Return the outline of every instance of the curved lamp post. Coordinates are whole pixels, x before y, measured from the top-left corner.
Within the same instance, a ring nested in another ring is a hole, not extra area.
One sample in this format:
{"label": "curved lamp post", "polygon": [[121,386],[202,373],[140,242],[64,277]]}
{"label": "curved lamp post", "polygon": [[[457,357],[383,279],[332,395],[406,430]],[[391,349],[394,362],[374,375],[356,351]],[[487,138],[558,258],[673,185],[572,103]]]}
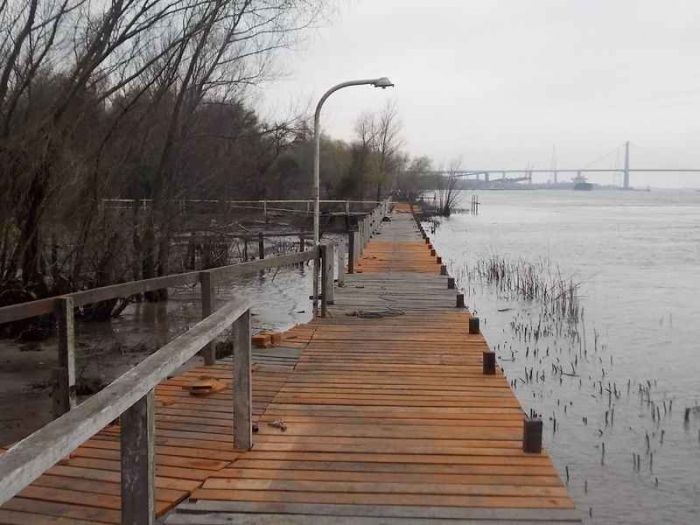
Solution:
{"label": "curved lamp post", "polygon": [[[314,175],[313,184],[314,206],[314,247],[318,248],[320,241],[320,116],[323,105],[330,95],[343,88],[364,85],[371,85],[375,87],[384,89],[395,86],[387,77],[379,77],[381,78],[347,81],[336,85],[326,91],[319,101],[316,107],[314,119]],[[313,306],[314,314],[316,314],[318,309],[318,292],[319,288],[318,284],[319,272],[318,259],[314,259],[313,280]]]}

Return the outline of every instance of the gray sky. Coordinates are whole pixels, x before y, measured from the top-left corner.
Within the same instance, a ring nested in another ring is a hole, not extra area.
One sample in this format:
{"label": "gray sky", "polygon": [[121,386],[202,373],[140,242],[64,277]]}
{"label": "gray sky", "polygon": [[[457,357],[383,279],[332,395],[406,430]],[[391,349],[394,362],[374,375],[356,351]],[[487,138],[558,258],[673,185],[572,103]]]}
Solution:
{"label": "gray sky", "polygon": [[[397,101],[408,151],[414,155],[428,154],[438,166],[460,157],[464,168],[551,168],[554,147],[559,168],[621,166],[623,142],[630,140],[633,167],[700,167],[700,2],[679,0],[422,0],[355,0],[344,3],[325,25],[308,36],[297,49],[284,53],[279,62],[286,76],[266,86],[264,103],[270,112],[297,106],[311,107],[327,87],[344,80],[387,75],[397,84],[391,92],[361,86],[336,93],[324,106],[323,129],[336,138],[353,139],[353,125],[361,112],[380,110],[389,98]],[[700,187],[700,175],[633,175],[632,185]],[[598,182],[613,183],[612,176],[592,178]]]}

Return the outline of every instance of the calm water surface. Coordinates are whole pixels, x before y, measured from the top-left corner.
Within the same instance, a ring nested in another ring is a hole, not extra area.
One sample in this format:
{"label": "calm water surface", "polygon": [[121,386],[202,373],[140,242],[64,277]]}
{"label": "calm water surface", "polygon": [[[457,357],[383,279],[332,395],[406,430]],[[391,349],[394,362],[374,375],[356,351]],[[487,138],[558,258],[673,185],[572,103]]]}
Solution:
{"label": "calm water surface", "polygon": [[[434,235],[434,243],[467,294],[468,304],[482,318],[482,329],[510,380],[517,380],[516,392],[525,408],[544,414],[546,443],[564,480],[568,479],[570,491],[591,523],[700,524],[700,410],[692,412],[689,423],[684,423],[684,410],[700,402],[700,193],[688,190],[675,192],[569,191],[496,191],[479,193],[481,207],[479,216],[458,213],[440,223]],[[479,260],[494,255],[537,261],[544,256],[579,283],[585,322],[578,329],[586,334],[581,344],[554,337],[526,341],[514,328],[537,320],[537,305],[500,298],[493,287],[469,277],[469,270]],[[562,365],[566,371],[576,361],[576,376],[552,375],[552,364]],[[525,383],[525,368],[544,374],[544,379]],[[471,195],[465,192],[461,200],[467,206]],[[648,396],[639,394],[640,385],[649,390]],[[637,469],[632,454],[640,454]],[[615,395],[607,393],[608,384]]]}

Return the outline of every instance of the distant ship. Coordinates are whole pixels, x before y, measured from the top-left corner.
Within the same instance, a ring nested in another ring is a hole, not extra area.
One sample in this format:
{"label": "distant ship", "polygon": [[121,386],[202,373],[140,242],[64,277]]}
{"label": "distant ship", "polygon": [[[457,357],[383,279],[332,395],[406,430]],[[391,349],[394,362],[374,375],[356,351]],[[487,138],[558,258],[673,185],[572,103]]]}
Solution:
{"label": "distant ship", "polygon": [[576,191],[591,191],[593,188],[593,184],[587,181],[585,177],[579,173],[573,180],[573,189]]}

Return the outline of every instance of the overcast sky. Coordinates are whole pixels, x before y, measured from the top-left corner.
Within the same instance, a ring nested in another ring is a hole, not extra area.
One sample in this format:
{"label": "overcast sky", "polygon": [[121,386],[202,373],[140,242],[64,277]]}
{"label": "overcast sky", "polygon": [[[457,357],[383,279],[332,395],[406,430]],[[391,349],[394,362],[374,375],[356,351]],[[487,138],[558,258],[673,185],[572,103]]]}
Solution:
{"label": "overcast sky", "polygon": [[[369,87],[355,87],[336,93],[324,106],[323,129],[334,137],[351,140],[355,121],[362,112],[380,110],[389,98],[397,101],[407,149],[412,155],[429,155],[438,167],[460,157],[464,168],[482,169],[551,167],[554,155],[560,168],[621,166],[623,142],[630,140],[632,167],[700,167],[700,1],[676,0],[351,0],[342,2],[336,13],[293,51],[285,52],[280,62],[284,77],[266,86],[263,104],[271,113],[295,106],[311,107],[328,87],[348,79],[389,76],[397,88],[383,91]],[[633,175],[632,185],[700,187],[700,175]],[[592,180],[613,183],[612,175]]]}

